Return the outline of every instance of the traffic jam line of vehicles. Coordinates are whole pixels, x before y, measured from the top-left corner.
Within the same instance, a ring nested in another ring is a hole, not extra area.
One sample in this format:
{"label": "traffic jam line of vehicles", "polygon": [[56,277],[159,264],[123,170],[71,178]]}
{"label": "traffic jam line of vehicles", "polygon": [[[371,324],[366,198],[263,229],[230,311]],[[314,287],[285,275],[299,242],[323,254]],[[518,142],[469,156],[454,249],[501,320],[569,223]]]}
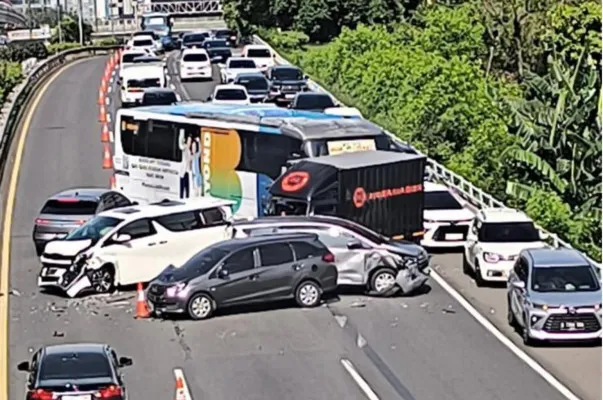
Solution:
{"label": "traffic jam line of vehicles", "polygon": [[[596,340],[601,338],[601,284],[594,266],[576,250],[549,248],[529,217],[517,210],[485,209],[474,213],[462,198],[445,186],[431,180],[424,156],[390,138],[380,127],[363,119],[358,110],[341,106],[328,95],[309,91],[306,77],[298,67],[275,65],[273,52],[265,46],[247,45],[239,58],[231,54],[238,39],[230,31],[185,33],[179,40],[178,74],[180,79],[213,79],[213,64],[219,64],[219,81],[208,101],[183,103],[177,93],[167,88],[167,63],[157,54],[167,47],[156,34],[145,31],[134,34],[124,49],[108,59],[99,94],[103,167],[114,171],[109,188],[69,188],[49,198],[41,209],[33,230],[34,246],[42,264],[37,280],[40,288],[58,290],[70,297],[108,293],[131,284],[148,285],[141,301],[154,317],[181,313],[195,320],[210,318],[218,308],[292,298],[301,307],[315,307],[343,286],[360,286],[369,296],[413,295],[428,283],[431,267],[427,249],[458,248],[463,252],[463,270],[480,286],[507,281],[508,319],[528,345],[541,340]],[[84,398],[125,398],[125,387],[118,370],[133,363],[105,345],[45,346],[18,367],[33,376],[28,399],[54,399],[71,381],[69,369],[90,365],[90,373],[99,379],[87,386],[76,383]],[[122,105],[110,129],[107,106],[114,75],[119,86]]]}

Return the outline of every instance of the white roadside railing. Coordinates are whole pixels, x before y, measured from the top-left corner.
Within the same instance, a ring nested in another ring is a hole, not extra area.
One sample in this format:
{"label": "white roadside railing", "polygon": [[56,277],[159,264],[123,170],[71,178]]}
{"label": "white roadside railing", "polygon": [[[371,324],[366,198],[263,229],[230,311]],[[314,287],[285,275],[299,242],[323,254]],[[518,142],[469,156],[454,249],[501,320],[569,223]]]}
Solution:
{"label": "white roadside railing", "polygon": [[[495,198],[491,195],[483,191],[461,176],[448,169],[436,161],[427,157],[427,162],[430,174],[439,181],[453,190],[473,205],[479,209],[486,208],[508,208],[503,202]],[[552,246],[557,247],[573,248],[570,244],[560,239],[558,235],[547,231],[538,225],[537,228],[548,237]],[[280,55],[265,41],[260,37],[254,34],[253,39],[254,44],[261,44],[270,48],[272,52],[276,55],[275,61],[279,64],[287,65],[291,63]],[[308,85],[311,90],[326,93],[328,94],[339,103],[344,104],[335,98],[336,97],[314,81],[309,80]],[[386,131],[397,142],[402,143],[400,139],[395,135]],[[602,265],[598,262],[589,258],[592,263],[600,269]],[[422,153],[415,149],[420,155]],[[402,144],[408,145],[406,142]]]}

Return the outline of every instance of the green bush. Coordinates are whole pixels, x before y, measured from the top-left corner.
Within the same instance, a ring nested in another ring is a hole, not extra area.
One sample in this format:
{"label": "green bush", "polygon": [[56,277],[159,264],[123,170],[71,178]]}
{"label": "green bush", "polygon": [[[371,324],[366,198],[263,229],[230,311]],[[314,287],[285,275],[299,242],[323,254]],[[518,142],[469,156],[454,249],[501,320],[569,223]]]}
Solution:
{"label": "green bush", "polygon": [[294,31],[283,31],[281,32],[275,29],[258,29],[258,33],[263,39],[268,41],[275,47],[287,52],[303,49],[309,42],[309,37],[302,32]]}
{"label": "green bush", "polygon": [[27,43],[11,43],[8,45],[0,48],[0,60],[20,63],[30,58],[44,59],[48,56],[48,52],[44,44],[40,42],[31,42]]}
{"label": "green bush", "polygon": [[53,55],[61,52],[67,50],[81,47],[82,46],[78,43],[68,42],[65,42],[61,43],[53,43],[48,45],[48,51],[49,55]]}
{"label": "green bush", "polygon": [[95,45],[102,46],[106,46],[119,45],[120,43],[120,41],[116,38],[112,37],[110,38],[106,38],[95,41]]}
{"label": "green bush", "polygon": [[14,62],[0,61],[0,106],[3,105],[6,100],[6,97],[13,89],[23,78],[21,71],[21,66],[19,62]]}

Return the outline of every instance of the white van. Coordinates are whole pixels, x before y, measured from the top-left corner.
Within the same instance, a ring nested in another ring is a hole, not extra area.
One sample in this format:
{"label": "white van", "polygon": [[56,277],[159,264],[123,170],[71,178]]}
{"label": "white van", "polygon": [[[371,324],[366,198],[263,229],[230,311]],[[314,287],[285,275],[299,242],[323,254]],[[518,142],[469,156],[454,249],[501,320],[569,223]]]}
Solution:
{"label": "white van", "polygon": [[123,71],[135,65],[134,60],[137,58],[141,57],[154,55],[154,53],[150,51],[141,49],[134,49],[132,50],[124,50],[121,55],[121,60],[120,60],[118,77],[121,79],[123,75]]}
{"label": "white van", "polygon": [[275,65],[275,60],[276,54],[273,53],[269,47],[261,45],[248,45],[243,48],[242,57],[249,58],[253,60],[258,68],[263,72],[267,72],[267,69]]}
{"label": "white van", "polygon": [[197,252],[212,244],[232,237],[232,201],[208,197],[174,201],[166,200],[154,204],[131,206],[102,212],[68,235],[65,239],[49,242],[40,258],[42,265],[38,280],[38,287],[54,286],[60,288],[72,297],[89,288],[98,293],[106,293],[119,286],[150,282],[169,265],[179,267]]}
{"label": "white van", "polygon": [[162,65],[155,64],[149,65],[142,64],[133,66],[124,70],[122,75],[121,84],[121,90],[120,90],[122,106],[125,107],[141,102],[145,89],[155,87],[160,88],[164,88],[166,84],[165,71]]}

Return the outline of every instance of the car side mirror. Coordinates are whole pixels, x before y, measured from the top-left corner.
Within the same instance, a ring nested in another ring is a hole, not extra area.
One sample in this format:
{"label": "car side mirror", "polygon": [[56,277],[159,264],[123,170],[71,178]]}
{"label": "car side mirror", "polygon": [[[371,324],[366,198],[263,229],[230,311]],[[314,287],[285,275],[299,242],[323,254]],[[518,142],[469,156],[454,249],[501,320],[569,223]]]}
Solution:
{"label": "car side mirror", "polygon": [[229,271],[227,269],[222,268],[219,272],[219,277],[222,279],[228,279],[230,275],[229,276]]}
{"label": "car side mirror", "polygon": [[112,242],[113,242],[117,244],[124,244],[128,242],[132,239],[130,234],[117,234],[112,238]]}
{"label": "car side mirror", "polygon": [[353,240],[347,243],[347,248],[351,250],[361,249],[364,248],[364,247],[360,241],[356,240]]}
{"label": "car side mirror", "polygon": [[309,78],[308,75],[303,75],[303,79],[306,80],[310,79]]}
{"label": "car side mirror", "polygon": [[524,290],[525,288],[525,282],[521,281],[513,281],[512,284],[513,287],[520,290]]}
{"label": "car side mirror", "polygon": [[131,358],[127,357],[120,357],[119,360],[119,366],[122,367],[130,366],[133,364],[133,360]]}
{"label": "car side mirror", "polygon": [[30,370],[30,363],[27,361],[23,361],[17,365],[17,369],[20,371],[29,372]]}
{"label": "car side mirror", "polygon": [[547,233],[542,231],[539,231],[539,234],[540,240],[544,241],[549,239],[550,238],[550,234]]}
{"label": "car side mirror", "polygon": [[206,100],[207,101],[211,101],[212,100],[212,96],[208,96]]}
{"label": "car side mirror", "polygon": [[133,206],[139,205],[140,204],[136,201],[134,201],[130,204]]}

